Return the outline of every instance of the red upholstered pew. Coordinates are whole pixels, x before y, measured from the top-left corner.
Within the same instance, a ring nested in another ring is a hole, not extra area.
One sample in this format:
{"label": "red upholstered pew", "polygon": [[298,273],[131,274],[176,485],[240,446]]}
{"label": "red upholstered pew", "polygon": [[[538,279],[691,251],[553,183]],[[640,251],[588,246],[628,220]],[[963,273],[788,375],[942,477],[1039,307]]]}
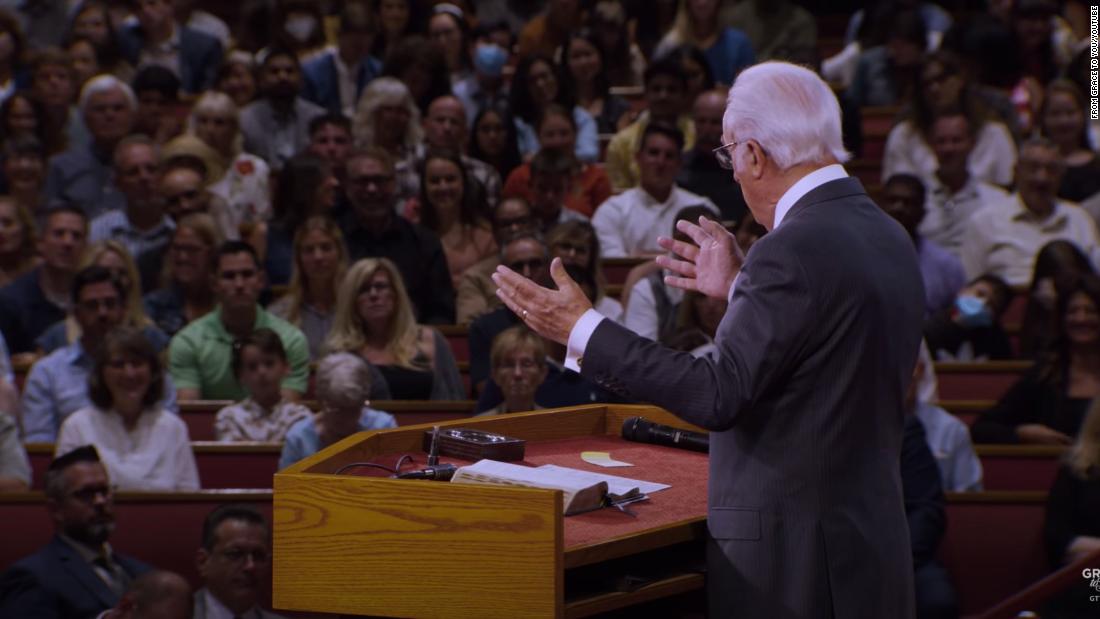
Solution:
{"label": "red upholstered pew", "polygon": [[940,400],[998,400],[1033,364],[1029,361],[991,361],[978,363],[957,363],[939,362],[935,363],[935,370],[938,383]]}
{"label": "red upholstered pew", "polygon": [[1065,448],[1060,446],[1032,445],[976,445],[975,450],[981,461],[983,469],[983,486],[986,491],[1048,491],[1052,485],[1057,474]]}

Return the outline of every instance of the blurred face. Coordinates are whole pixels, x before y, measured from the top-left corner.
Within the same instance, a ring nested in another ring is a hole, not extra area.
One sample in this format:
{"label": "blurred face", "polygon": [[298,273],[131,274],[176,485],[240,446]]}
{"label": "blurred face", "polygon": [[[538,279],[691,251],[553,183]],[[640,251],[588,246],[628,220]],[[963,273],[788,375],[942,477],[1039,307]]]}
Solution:
{"label": "blurred face", "polygon": [[168,247],[168,258],[173,276],[175,282],[185,287],[208,281],[207,266],[209,262],[211,248],[205,244],[199,235],[189,228],[179,228],[175,233],[171,242]]}
{"label": "blurred face", "polygon": [[159,185],[159,194],[164,203],[169,215],[176,221],[189,214],[193,213],[206,212],[209,206],[208,195],[203,185],[203,178],[197,171],[186,168],[176,168],[161,177]]}
{"label": "blurred face", "polygon": [[32,90],[35,97],[45,105],[52,107],[69,106],[74,96],[74,90],[73,75],[69,68],[61,65],[46,65],[38,68],[33,77]]}
{"label": "blurred face", "polygon": [[449,69],[453,71],[459,69],[462,50],[462,35],[458,25],[451,15],[443,13],[434,15],[429,22],[429,35],[432,41],[440,50],[443,54]]}
{"label": "blurred face", "polygon": [[152,371],[148,361],[134,355],[118,353],[110,356],[106,365],[102,370],[104,383],[111,394],[113,405],[119,409],[128,410],[140,410],[143,406],[143,400],[151,383]]}
{"label": "blurred face", "polygon": [[547,370],[544,359],[536,359],[534,352],[528,349],[521,348],[507,352],[493,369],[493,378],[500,388],[505,400],[515,402],[524,402],[533,405],[535,392],[546,376]]}
{"label": "blurred face", "polygon": [[264,284],[264,279],[252,256],[245,252],[220,256],[217,273],[216,291],[220,302],[225,310],[234,311],[245,311],[255,307]]}
{"label": "blurred face", "polygon": [[1044,216],[1053,209],[1054,201],[1064,169],[1061,157],[1057,150],[1041,146],[1032,146],[1021,149],[1016,170],[1017,189],[1025,205],[1030,210],[1040,216]]}
{"label": "blurred face", "polygon": [[7,125],[13,137],[20,136],[33,136],[38,128],[38,119],[31,104],[22,96],[16,96],[13,99],[8,112],[8,116],[6,120]]}
{"label": "blurred face", "polygon": [[342,127],[326,123],[311,135],[309,152],[322,159],[331,166],[337,166],[343,163],[351,149],[352,143],[350,134]]}
{"label": "blurred face", "polygon": [[151,204],[154,200],[157,184],[157,163],[155,151],[149,144],[129,144],[117,152],[115,162],[115,179],[116,185],[120,191],[126,198],[131,207],[145,207]]}
{"label": "blurred face", "polygon": [[361,320],[367,323],[375,323],[387,321],[393,316],[396,310],[395,294],[391,280],[387,272],[379,269],[368,278],[360,288],[357,300],[357,313]]}
{"label": "blurred face", "polygon": [[497,157],[502,155],[506,147],[507,131],[500,116],[495,113],[486,113],[477,125],[475,137],[482,152],[491,157]]}
{"label": "blurred face", "polygon": [[84,286],[81,291],[73,310],[74,316],[84,335],[94,341],[99,341],[111,329],[119,325],[123,319],[125,313],[123,300],[119,292],[111,282],[98,282]]}
{"label": "blurred face", "polygon": [[69,46],[68,51],[73,63],[73,68],[75,75],[76,83],[82,85],[90,78],[100,72],[99,64],[96,55],[95,50],[89,42],[85,40],[80,40]]}
{"label": "blurred face", "polygon": [[215,149],[224,152],[229,150],[237,130],[235,121],[230,115],[217,113],[210,111],[201,111],[194,114],[194,126],[197,137]]}
{"label": "blurred face", "polygon": [[546,248],[534,238],[525,238],[514,241],[505,247],[502,256],[503,265],[541,285],[546,285],[549,281],[549,265]]}
{"label": "blurred face", "polygon": [[265,401],[279,398],[282,380],[289,371],[287,363],[277,355],[264,352],[256,346],[248,345],[241,350],[240,379],[241,383],[253,398]]}
{"label": "blurred face", "polygon": [[85,248],[86,237],[85,220],[74,213],[61,212],[48,217],[45,229],[38,242],[39,253],[46,265],[58,270],[71,272],[75,270],[78,262]]}
{"label": "blurred face", "polygon": [[537,214],[546,221],[557,217],[564,203],[572,188],[572,180],[569,175],[563,175],[540,173],[531,175],[529,187],[531,192],[532,207]]}
{"label": "blurred face", "polygon": [[9,184],[9,188],[15,191],[23,191],[34,193],[43,186],[45,178],[45,161],[37,155],[25,155],[21,154],[7,158],[2,165]]}
{"label": "blurred face", "polygon": [[103,12],[97,9],[93,8],[79,13],[73,23],[73,35],[87,37],[98,45],[106,43],[110,35],[109,27]]}
{"label": "blurred face", "polygon": [[406,134],[411,117],[408,108],[403,105],[397,104],[395,105],[383,105],[378,108],[375,115],[375,133],[379,142],[383,144],[393,144],[400,143]]}
{"label": "blurred face", "polygon": [[493,222],[494,234],[499,244],[505,238],[522,231],[535,229],[535,223],[531,209],[523,200],[505,199],[500,202],[494,211]]}
{"label": "blurred face", "polygon": [[388,33],[391,37],[402,33],[408,23],[410,11],[407,0],[382,0],[379,6],[379,18],[384,32]]}
{"label": "blurred face", "polygon": [[425,185],[427,197],[441,215],[457,216],[464,190],[464,186],[461,170],[450,161],[436,158],[428,160],[425,170]]}
{"label": "blurred face", "polygon": [[674,121],[679,114],[683,106],[684,89],[681,83],[671,76],[661,75],[655,75],[646,87],[646,98],[651,115],[657,119]]}
{"label": "blurred face", "polygon": [[940,64],[931,63],[923,68],[921,75],[921,82],[923,86],[924,94],[930,108],[935,113],[940,113],[954,106],[958,103],[964,83],[961,76],[950,72]]}
{"label": "blurred face", "polygon": [[937,118],[933,123],[931,137],[931,145],[939,163],[940,170],[955,173],[961,173],[966,171],[968,158],[974,146],[974,141],[970,132],[969,121],[962,114]]}
{"label": "blurred face", "polygon": [[170,27],[173,19],[173,7],[170,0],[138,0],[138,6],[137,17],[143,29],[150,31],[159,31]]}
{"label": "blurred face", "polygon": [[575,139],[575,132],[570,121],[555,113],[545,118],[539,129],[539,142],[542,147],[572,153],[574,149]]}
{"label": "blurred face", "polygon": [[432,102],[424,121],[425,137],[426,142],[432,147],[462,150],[465,144],[466,134],[466,118],[464,108],[461,102],[453,97],[443,97]]}
{"label": "blurred face", "polygon": [[917,229],[924,215],[924,206],[914,188],[905,183],[896,182],[887,184],[884,188],[881,206],[884,211],[902,225],[911,237],[915,235]]}
{"label": "blurred face", "polygon": [[162,118],[172,113],[172,103],[159,92],[153,91],[144,91],[136,94],[138,101],[137,122],[140,127],[151,132],[162,122]]}
{"label": "blurred face", "polygon": [[527,81],[530,95],[536,106],[540,108],[554,101],[558,94],[558,83],[552,67],[544,61],[536,61],[531,65]]}
{"label": "blurred face", "polygon": [[253,73],[246,65],[239,63],[233,63],[219,84],[219,89],[231,97],[238,107],[242,107],[251,101],[255,97],[257,85]]}
{"label": "blurred face", "polygon": [[287,99],[294,98],[300,90],[301,82],[300,71],[297,64],[291,57],[284,55],[278,55],[269,59],[261,70],[260,86],[265,95],[278,99]]}
{"label": "blurred face", "polygon": [[17,214],[17,206],[9,200],[2,200],[0,204],[0,254],[12,254],[19,251],[26,237],[26,231]]}
{"label": "blurred face", "polygon": [[1077,145],[1081,137],[1085,120],[1084,112],[1078,105],[1076,99],[1069,93],[1057,91],[1048,94],[1047,104],[1042,121],[1044,130],[1048,138],[1060,144],[1068,143]]}
{"label": "blurred face", "polygon": [[1100,339],[1100,310],[1089,296],[1082,292],[1076,292],[1070,298],[1067,306],[1064,324],[1065,335],[1073,345],[1096,345]]}
{"label": "blurred face", "polygon": [[692,20],[697,24],[709,24],[714,23],[718,7],[718,0],[687,0],[687,6],[688,12]]}
{"label": "blurred face", "polygon": [[90,97],[84,110],[84,119],[90,133],[96,141],[105,144],[112,144],[129,134],[133,127],[135,117],[134,112],[124,92],[117,87],[94,94]]}
{"label": "blurred face", "polygon": [[266,529],[261,525],[241,520],[227,519],[218,524],[214,532],[215,541],[211,549],[199,548],[197,555],[198,570],[206,588],[233,613],[242,614],[258,604],[270,567],[270,553]]}
{"label": "blurred face", "polygon": [[299,251],[299,257],[301,269],[310,278],[321,279],[333,277],[338,266],[340,254],[337,242],[325,231],[314,229],[304,235]]}
{"label": "blurred face", "polygon": [[701,152],[707,152],[712,151],[721,145],[722,127],[722,121],[726,103],[723,97],[716,93],[704,93],[697,98],[693,107],[692,113],[696,134],[696,141],[695,148]]}
{"label": "blurred face", "polygon": [[349,161],[347,165],[347,183],[346,194],[353,207],[363,216],[369,218],[384,218],[393,207],[395,181],[393,171],[386,168],[381,162],[365,157],[359,157]]}
{"label": "blurred face", "polygon": [[575,38],[569,46],[569,54],[567,60],[567,65],[575,80],[579,83],[588,83],[596,78],[601,68],[601,60],[598,49],[585,39]]}
{"label": "blurred face", "polygon": [[591,243],[570,239],[563,239],[554,243],[550,246],[551,258],[557,257],[560,258],[565,266],[573,265],[587,269],[592,258],[592,248]]}
{"label": "blurred face", "polygon": [[654,135],[648,136],[636,156],[640,171],[641,184],[645,187],[663,192],[671,188],[680,169],[681,161],[681,153],[674,140],[663,135]]}
{"label": "blurred face", "polygon": [[113,494],[105,468],[100,462],[79,462],[66,467],[62,473],[64,496],[58,500],[48,499],[48,506],[53,520],[60,531],[78,541],[94,547],[98,546],[107,541],[114,527]]}
{"label": "blurred face", "polygon": [[324,178],[317,187],[314,202],[320,212],[328,212],[335,206],[338,194],[338,190],[340,185],[339,181],[331,170],[327,170]]}

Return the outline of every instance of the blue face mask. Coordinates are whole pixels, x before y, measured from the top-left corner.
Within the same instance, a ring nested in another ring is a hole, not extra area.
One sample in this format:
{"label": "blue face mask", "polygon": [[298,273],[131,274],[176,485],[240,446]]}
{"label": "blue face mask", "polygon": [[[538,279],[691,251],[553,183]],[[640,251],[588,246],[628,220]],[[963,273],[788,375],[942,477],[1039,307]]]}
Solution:
{"label": "blue face mask", "polygon": [[966,295],[961,295],[956,298],[955,307],[957,312],[956,317],[956,321],[962,326],[970,328],[987,327],[993,325],[993,318],[989,309],[984,300],[974,296]]}
{"label": "blue face mask", "polygon": [[499,46],[494,44],[477,44],[475,51],[473,61],[474,66],[477,71],[489,77],[500,77],[504,66],[508,60],[508,52]]}

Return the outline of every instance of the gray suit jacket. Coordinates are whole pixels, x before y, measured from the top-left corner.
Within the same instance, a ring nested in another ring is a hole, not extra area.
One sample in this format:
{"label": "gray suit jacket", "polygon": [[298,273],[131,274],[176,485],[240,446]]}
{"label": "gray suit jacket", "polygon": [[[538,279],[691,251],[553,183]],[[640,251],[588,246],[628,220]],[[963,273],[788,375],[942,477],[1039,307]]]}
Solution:
{"label": "gray suit jacket", "polygon": [[653,402],[710,431],[708,576],[712,617],[821,618],[904,618],[913,616],[912,565],[899,473],[903,420],[903,396],[917,357],[923,310],[922,282],[912,242],[903,230],[870,200],[858,180],[849,178],[829,182],[809,192],[793,206],[779,227],[753,245],[742,268],[734,296],[716,334],[721,356],[717,363],[665,349],[606,319],[588,340],[582,374],[623,397]]}
{"label": "gray suit jacket", "polygon": [[[206,588],[201,588],[193,594],[193,612],[192,619],[207,619],[207,614],[206,599],[204,593]],[[242,619],[286,619],[282,616],[256,607],[242,615]]]}

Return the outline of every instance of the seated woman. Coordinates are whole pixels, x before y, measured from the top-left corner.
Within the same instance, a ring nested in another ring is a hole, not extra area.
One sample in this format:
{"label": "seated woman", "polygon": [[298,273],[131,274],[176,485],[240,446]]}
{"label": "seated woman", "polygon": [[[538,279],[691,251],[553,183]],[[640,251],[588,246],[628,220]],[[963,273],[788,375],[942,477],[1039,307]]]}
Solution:
{"label": "seated woman", "polygon": [[395,418],[389,414],[369,407],[368,395],[371,391],[372,375],[368,364],[358,356],[348,353],[335,353],[324,357],[317,365],[315,384],[315,392],[320,408],[320,413],[301,420],[288,431],[279,464],[280,470],[315,453],[325,447],[357,432],[369,430],[392,428],[397,426]]}
{"label": "seated woman", "polygon": [[615,321],[622,320],[623,306],[619,301],[605,294],[606,283],[604,280],[598,236],[590,222],[576,220],[562,223],[551,229],[546,238],[551,258],[561,258],[565,266],[574,265],[590,273],[596,283],[595,296],[592,300],[594,308],[603,315]]}
{"label": "seated woman", "polygon": [[348,266],[347,250],[342,233],[336,223],[330,217],[320,215],[307,218],[295,231],[293,247],[294,261],[287,293],[267,309],[272,313],[301,329],[308,340],[311,360],[319,358],[321,349],[333,324],[338,287],[343,278]]}
{"label": "seated woman", "polygon": [[283,442],[288,430],[299,421],[312,416],[310,410],[303,405],[286,399],[281,388],[282,380],[289,374],[289,365],[285,349],[279,336],[272,329],[260,328],[247,335],[233,350],[232,367],[234,374],[248,393],[248,398],[218,411],[215,423],[216,439],[223,442],[246,441]]}
{"label": "seated woman", "polygon": [[[1060,568],[1086,556],[1100,551],[1100,398],[1091,406],[1078,438],[1071,447],[1048,495],[1044,528],[1044,535],[1050,566]],[[1095,617],[1096,602],[1089,602],[1089,580],[1084,580],[1065,594],[1057,597],[1043,610],[1043,617]]]}
{"label": "seated woman", "polygon": [[289,281],[293,261],[293,240],[295,232],[308,217],[330,215],[336,203],[339,183],[333,170],[325,161],[313,155],[301,153],[287,161],[279,175],[278,190],[274,200],[274,214],[267,235],[265,251],[258,252],[263,257],[269,285],[283,285]]}
{"label": "seated woman", "polygon": [[630,112],[630,104],[624,99],[610,92],[610,82],[597,36],[591,30],[583,29],[571,34],[562,47],[560,61],[560,72],[564,83],[577,95],[577,105],[587,111],[595,119],[599,134],[612,134],[626,127],[632,119]]}
{"label": "seated woman", "polygon": [[555,103],[561,106],[572,115],[576,129],[574,153],[577,159],[585,163],[595,162],[600,156],[596,122],[584,108],[576,105],[573,95],[560,85],[557,69],[548,57],[538,55],[525,58],[520,61],[513,76],[510,94],[512,111],[515,116],[521,154],[526,158],[532,157],[541,147],[535,126],[549,104]]}
{"label": "seated woman", "polygon": [[1056,80],[1048,85],[1039,116],[1039,123],[1042,135],[1054,142],[1062,156],[1065,167],[1058,193],[1059,198],[1074,202],[1080,202],[1100,192],[1100,157],[1090,147],[1086,121],[1086,100],[1080,89],[1070,80]]}
{"label": "seated woman", "polygon": [[[125,326],[140,329],[142,333],[158,353],[166,349],[170,339],[146,314],[142,301],[140,279],[136,265],[124,246],[112,239],[93,244],[85,253],[80,269],[95,265],[106,268],[119,278],[126,290],[126,315],[123,322]],[[35,342],[38,348],[45,354],[72,343],[80,337],[80,328],[71,312],[66,319],[48,328]]]}
{"label": "seated woman", "polygon": [[38,262],[36,246],[36,233],[34,220],[27,209],[20,205],[12,197],[0,196],[0,286],[6,285],[36,266]]}
{"label": "seated woman", "polygon": [[982,414],[971,430],[975,443],[1023,443],[1069,445],[1077,435],[1090,402],[1100,394],[1100,278],[1092,274],[1083,277],[1060,298],[1057,305],[1058,337],[1047,352],[1040,356],[1034,367],[1015,384],[992,409]]}
{"label": "seated woman", "polygon": [[1057,335],[1055,311],[1059,299],[1082,275],[1094,273],[1093,265],[1076,244],[1064,240],[1058,240],[1045,244],[1035,257],[1033,276],[1027,292],[1026,303],[1019,335],[1019,346],[1021,357],[1031,359],[1046,349]]}
{"label": "seated woman", "polygon": [[960,291],[953,305],[928,317],[923,328],[925,340],[934,358],[943,361],[982,361],[1012,358],[1011,344],[1001,325],[1001,318],[1012,297],[1012,291],[1000,277],[986,274],[976,278]]}
{"label": "seated woman", "polygon": [[211,264],[213,253],[221,244],[224,239],[212,217],[208,214],[196,213],[184,217],[177,222],[177,227],[167,248],[167,255],[162,276],[163,286],[146,294],[143,301],[147,313],[159,328],[168,335],[172,336],[192,321],[212,311],[216,304],[213,291],[214,276]]}
{"label": "seated woman", "polygon": [[450,347],[443,335],[433,328],[416,324],[412,307],[399,271],[390,260],[383,258],[366,258],[355,263],[344,278],[337,299],[335,322],[324,347],[329,352],[349,352],[360,355],[380,370],[386,381],[393,400],[460,400],[467,396]]}
{"label": "seated woman", "polygon": [[493,381],[500,389],[502,400],[500,404],[476,416],[489,416],[535,410],[541,408],[535,400],[535,393],[545,380],[548,372],[546,357],[546,348],[543,338],[523,325],[516,325],[501,332],[493,341],[490,354],[491,375]]}
{"label": "seated woman", "polygon": [[178,416],[168,413],[161,405],[164,387],[163,367],[154,348],[139,331],[124,328],[110,332],[96,354],[94,370],[89,376],[89,395],[93,405],[79,410],[64,420],[58,435],[55,454],[63,454],[79,446],[91,444],[96,447],[114,485],[123,490],[199,490],[199,478],[186,424]]}
{"label": "seated woman", "polygon": [[475,159],[488,163],[496,169],[502,179],[507,179],[510,173],[523,162],[519,150],[517,133],[515,123],[505,104],[480,108],[472,124],[469,155]]}
{"label": "seated woman", "polygon": [[379,77],[370,81],[362,91],[353,121],[353,135],[356,147],[362,149],[377,147],[388,153],[396,164],[398,181],[397,194],[400,198],[413,198],[419,190],[416,182],[415,163],[417,150],[423,139],[423,134],[420,111],[407,86],[395,77]]}

